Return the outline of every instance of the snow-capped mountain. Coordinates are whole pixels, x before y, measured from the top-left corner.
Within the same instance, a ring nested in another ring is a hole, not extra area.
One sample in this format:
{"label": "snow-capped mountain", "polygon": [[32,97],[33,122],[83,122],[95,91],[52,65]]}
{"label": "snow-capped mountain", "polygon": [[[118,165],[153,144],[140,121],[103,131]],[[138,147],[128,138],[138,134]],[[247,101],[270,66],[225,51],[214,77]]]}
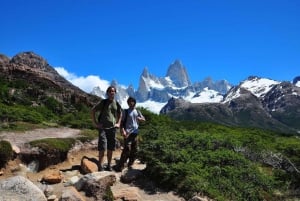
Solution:
{"label": "snow-capped mountain", "polygon": [[[183,98],[183,99],[193,103],[216,102],[220,102],[223,98],[224,94],[233,86],[228,81],[224,80],[214,82],[210,77],[206,79],[192,84],[189,78],[188,72],[180,60],[176,60],[169,66],[165,77],[158,77],[150,73],[147,67],[144,68],[139,80],[139,85],[137,90],[135,91],[131,85],[126,89],[123,87],[118,85],[116,81],[112,82],[112,85],[116,86],[118,92],[116,97],[123,107],[127,107],[126,101],[129,96],[134,96],[137,100],[137,105],[146,108],[155,113],[159,113],[162,107],[167,103],[170,98]],[[94,88],[92,93],[103,98],[105,96],[105,92],[99,86]]]}
{"label": "snow-capped mountain", "polygon": [[252,127],[256,127],[284,132],[296,132],[300,133],[300,88],[297,84],[299,81],[293,83],[289,82],[281,82],[270,79],[252,76],[242,82],[238,85],[231,88],[221,101],[214,103],[202,103],[200,104],[190,103],[181,99],[175,100],[171,98],[161,111],[162,114],[166,114],[176,119],[184,120],[205,121],[214,122],[229,125]]}
{"label": "snow-capped mountain", "polygon": [[253,94],[255,96],[259,98],[261,98],[271,90],[273,86],[279,84],[280,82],[273,80],[265,78],[261,78],[253,76],[250,76],[247,80],[243,81],[239,86],[231,89],[224,98],[225,99],[221,102],[225,103],[230,101],[233,99],[237,98],[241,95],[240,92],[240,88],[246,89],[247,90]]}

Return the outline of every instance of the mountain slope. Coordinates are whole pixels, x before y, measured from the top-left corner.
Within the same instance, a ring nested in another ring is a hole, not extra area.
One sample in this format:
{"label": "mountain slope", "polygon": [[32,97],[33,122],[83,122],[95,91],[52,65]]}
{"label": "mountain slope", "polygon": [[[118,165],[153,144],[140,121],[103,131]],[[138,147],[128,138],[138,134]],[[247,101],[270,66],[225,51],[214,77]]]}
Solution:
{"label": "mountain slope", "polygon": [[[46,121],[56,123],[59,121],[65,121],[61,118],[66,118],[65,123],[80,120],[78,114],[80,111],[84,115],[89,115],[88,107],[89,108],[101,99],[94,95],[88,94],[72,84],[60,75],[48,64],[46,60],[32,52],[23,52],[10,59],[4,55],[0,55],[0,86],[1,90],[0,99],[1,108],[0,117],[0,121],[32,121],[36,123]],[[88,120],[85,119],[87,127],[89,124]]]}
{"label": "mountain slope", "polygon": [[218,103],[205,103],[199,104],[185,102],[185,104],[182,104],[182,100],[178,100],[177,104],[175,99],[170,100],[166,106],[161,110],[161,114],[166,114],[176,119],[186,120],[214,122],[226,125],[231,125],[247,127],[255,127],[283,132],[292,133],[299,132],[300,128],[300,88],[288,82],[279,82],[269,79],[254,77],[253,76],[242,82],[241,82],[239,86],[234,87],[225,95],[223,100]]}

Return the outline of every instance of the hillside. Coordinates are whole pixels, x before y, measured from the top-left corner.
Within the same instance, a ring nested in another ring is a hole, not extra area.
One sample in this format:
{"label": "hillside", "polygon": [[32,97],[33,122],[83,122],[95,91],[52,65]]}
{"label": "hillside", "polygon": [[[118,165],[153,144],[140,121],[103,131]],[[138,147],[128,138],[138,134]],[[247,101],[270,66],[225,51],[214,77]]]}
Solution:
{"label": "hillside", "polygon": [[0,55],[0,87],[1,91],[0,98],[1,109],[0,116],[0,121],[9,127],[10,123],[20,121],[35,123],[43,123],[69,125],[76,127],[80,126],[76,122],[76,116],[80,113],[88,113],[85,115],[86,121],[84,127],[88,127],[90,124],[88,116],[90,107],[101,99],[94,95],[88,94],[72,84],[57,73],[52,66],[49,65],[46,60],[32,52],[23,52],[10,59],[4,55]]}
{"label": "hillside", "polygon": [[191,103],[181,98],[177,99],[173,98],[169,100],[167,104],[161,109],[161,114],[165,114],[177,120],[187,120],[203,122],[212,122],[226,125],[253,128],[258,128],[276,131],[286,133],[300,133],[300,88],[292,83],[286,82],[277,82],[273,80],[255,77],[249,77],[248,79],[242,82],[237,86],[231,88],[221,101],[217,103]]}

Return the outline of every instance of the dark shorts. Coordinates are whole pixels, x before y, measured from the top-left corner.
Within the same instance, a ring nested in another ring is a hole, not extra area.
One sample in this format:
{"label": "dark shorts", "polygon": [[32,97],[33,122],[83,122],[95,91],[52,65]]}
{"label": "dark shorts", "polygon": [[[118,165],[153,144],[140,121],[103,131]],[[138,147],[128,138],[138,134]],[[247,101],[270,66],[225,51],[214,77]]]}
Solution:
{"label": "dark shorts", "polygon": [[116,128],[111,128],[109,129],[100,129],[99,131],[98,148],[99,151],[111,150],[114,151],[116,146]]}

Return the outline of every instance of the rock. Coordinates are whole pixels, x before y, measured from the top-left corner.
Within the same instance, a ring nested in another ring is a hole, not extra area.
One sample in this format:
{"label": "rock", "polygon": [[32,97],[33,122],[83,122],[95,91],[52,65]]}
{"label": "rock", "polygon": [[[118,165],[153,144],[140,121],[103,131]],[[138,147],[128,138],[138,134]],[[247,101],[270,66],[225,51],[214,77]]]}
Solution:
{"label": "rock", "polygon": [[107,194],[108,189],[116,182],[116,176],[114,173],[110,172],[96,172],[94,173],[86,174],[74,185],[77,190],[80,191],[84,191],[86,196],[89,197],[93,197],[97,200],[102,200],[102,197]]}
{"label": "rock", "polygon": [[60,200],[63,201],[85,201],[85,200],[80,194],[74,187],[69,187],[67,188],[63,191],[63,192]]}
{"label": "rock", "polygon": [[15,200],[30,201],[34,200],[43,201],[47,201],[47,199],[41,189],[40,189],[29,180],[22,176],[16,176],[3,180],[0,181],[0,189],[1,199],[4,200]]}
{"label": "rock", "polygon": [[81,169],[84,174],[95,172],[99,171],[98,170],[97,160],[96,159],[92,159],[87,157],[83,157],[81,161]]}
{"label": "rock", "polygon": [[125,201],[142,201],[142,199],[138,192],[138,188],[136,187],[127,187],[129,188],[120,189],[122,190],[113,193],[114,199],[114,200],[118,200],[119,199]]}
{"label": "rock", "polygon": [[47,200],[49,201],[53,201],[57,200],[57,196],[56,195],[52,195],[48,197]]}
{"label": "rock", "polygon": [[130,183],[134,181],[135,180],[136,180],[143,175],[142,170],[136,169],[124,169],[122,172],[121,179],[120,177],[121,182],[126,183]]}
{"label": "rock", "polygon": [[71,186],[78,182],[80,179],[80,177],[76,175],[77,176],[74,176],[70,178],[66,181],[65,182],[64,186]]}
{"label": "rock", "polygon": [[19,154],[20,152],[20,148],[18,146],[14,145],[12,145],[12,149],[15,154]]}
{"label": "rock", "polygon": [[54,184],[59,183],[61,182],[63,178],[61,174],[58,172],[51,172],[53,173],[49,173],[43,176],[42,181],[43,181],[50,184]]}

